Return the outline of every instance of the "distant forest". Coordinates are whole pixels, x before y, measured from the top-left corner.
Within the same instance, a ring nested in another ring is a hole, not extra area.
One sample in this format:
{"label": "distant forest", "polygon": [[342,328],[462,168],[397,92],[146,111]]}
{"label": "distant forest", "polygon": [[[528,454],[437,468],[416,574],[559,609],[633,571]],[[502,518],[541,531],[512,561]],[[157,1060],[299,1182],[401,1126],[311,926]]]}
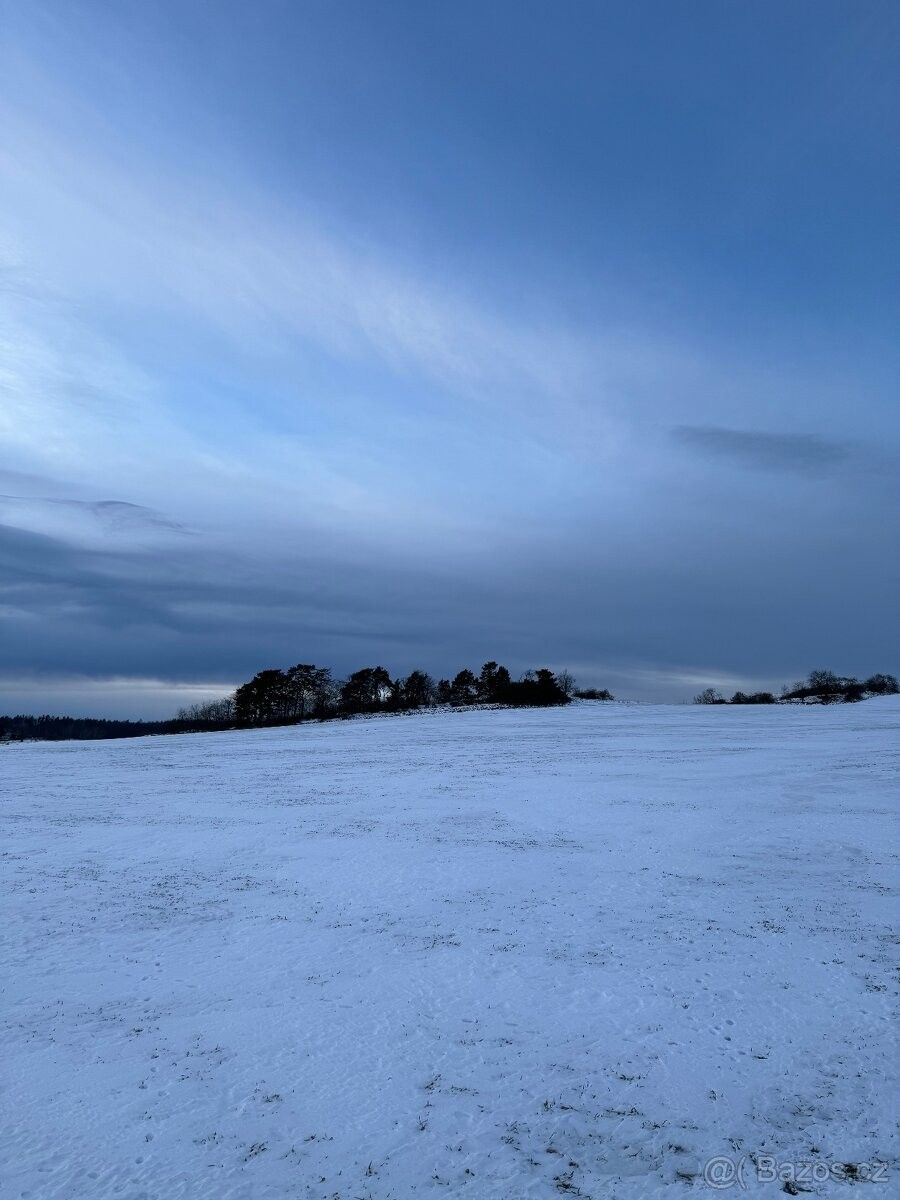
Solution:
{"label": "distant forest", "polygon": [[729,700],[716,689],[710,686],[694,697],[694,703],[712,705],[730,704],[745,705],[749,704],[808,703],[823,704],[857,702],[870,696],[896,694],[900,693],[900,685],[895,677],[888,674],[878,673],[862,681],[854,677],[843,677],[826,668],[810,671],[806,680],[784,685],[778,698],[770,692],[745,693],[741,691],[736,691]]}
{"label": "distant forest", "polygon": [[174,719],[161,721],[136,721],[44,716],[0,716],[0,740],[30,740],[97,739],[289,725],[311,720],[319,721],[382,713],[406,713],[434,707],[462,708],[477,705],[494,705],[506,707],[536,707],[568,704],[572,698],[613,700],[608,689],[579,689],[569,671],[555,673],[545,668],[526,672],[515,681],[506,667],[492,661],[485,663],[477,676],[469,669],[460,670],[453,679],[436,680],[419,669],[404,677],[393,678],[383,666],[361,668],[344,680],[335,680],[329,668],[300,663],[285,670],[275,668],[260,671],[230,696],[181,709]]}
{"label": "distant forest", "polygon": [[[334,678],[330,669],[301,663],[286,669],[263,669],[227,697],[181,709],[172,720],[139,721],[42,715],[0,716],[0,742],[28,740],[86,740],[280,726],[377,714],[407,713],[434,708],[460,709],[473,706],[530,707],[565,705],[573,699],[614,700],[607,689],[579,688],[569,671],[554,672],[545,668],[527,672],[514,681],[507,668],[493,661],[485,663],[478,674],[463,668],[454,678],[435,680],[424,671],[415,670],[405,677],[393,678],[383,666],[361,668],[343,680]],[[803,681],[783,686],[778,696],[770,692],[736,693],[729,699],[711,686],[694,697],[694,704],[731,705],[795,703],[822,704],[858,701],[870,696],[900,693],[900,685],[893,675],[876,674],[862,681],[826,670],[815,670]]]}

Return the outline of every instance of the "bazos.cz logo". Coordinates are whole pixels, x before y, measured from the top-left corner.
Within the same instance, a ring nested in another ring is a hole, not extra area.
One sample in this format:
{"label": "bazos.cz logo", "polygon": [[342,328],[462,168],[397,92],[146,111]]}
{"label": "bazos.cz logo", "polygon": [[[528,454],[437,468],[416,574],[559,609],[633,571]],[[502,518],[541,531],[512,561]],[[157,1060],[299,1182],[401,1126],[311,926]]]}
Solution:
{"label": "bazos.cz logo", "polygon": [[882,1162],[860,1163],[813,1160],[780,1161],[770,1156],[739,1157],[715,1156],[704,1164],[701,1177],[709,1187],[719,1191],[737,1187],[745,1190],[749,1183],[782,1183],[786,1192],[797,1194],[806,1187],[829,1180],[876,1183],[888,1181],[888,1165]]}

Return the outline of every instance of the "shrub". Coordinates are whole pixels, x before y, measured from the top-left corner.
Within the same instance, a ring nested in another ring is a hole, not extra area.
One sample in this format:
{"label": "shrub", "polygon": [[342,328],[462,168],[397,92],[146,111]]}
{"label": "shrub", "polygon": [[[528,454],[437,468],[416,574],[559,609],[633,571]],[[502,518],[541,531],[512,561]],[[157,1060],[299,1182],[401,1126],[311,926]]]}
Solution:
{"label": "shrub", "polygon": [[533,672],[528,672],[518,681],[509,684],[504,697],[504,702],[513,706],[543,706],[568,704],[570,700],[561,687],[554,673],[548,669],[544,668]]}
{"label": "shrub", "polygon": [[[871,690],[854,677],[841,677],[832,671],[824,669],[818,669],[810,672],[805,683],[796,685],[791,689],[783,692],[782,698],[786,700],[808,700],[824,704],[861,701]],[[892,680],[891,676],[872,676],[872,680],[877,681],[877,686],[890,686],[882,682]]]}
{"label": "shrub", "polygon": [[863,686],[865,691],[872,695],[881,695],[900,694],[900,684],[894,676],[887,674],[878,673],[866,679]]}

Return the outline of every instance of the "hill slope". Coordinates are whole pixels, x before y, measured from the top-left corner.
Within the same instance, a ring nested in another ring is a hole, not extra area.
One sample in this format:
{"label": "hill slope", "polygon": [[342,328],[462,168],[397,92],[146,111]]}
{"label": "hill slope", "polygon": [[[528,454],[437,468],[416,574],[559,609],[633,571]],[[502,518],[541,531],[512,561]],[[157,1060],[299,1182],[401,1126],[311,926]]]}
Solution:
{"label": "hill slope", "polygon": [[[583,704],[567,710],[492,711],[121,742],[14,745],[0,750],[7,935],[0,1178],[11,1194],[38,1197],[398,1197],[463,1193],[475,1197],[585,1195],[650,1196],[698,1173],[710,1156],[768,1154],[781,1161],[870,1162],[891,1156],[883,1077],[888,1065],[888,809],[897,799],[900,704],[893,698],[837,708],[690,708]],[[749,1173],[750,1191],[781,1193]],[[822,1195],[845,1186],[830,1180],[815,1186]]]}

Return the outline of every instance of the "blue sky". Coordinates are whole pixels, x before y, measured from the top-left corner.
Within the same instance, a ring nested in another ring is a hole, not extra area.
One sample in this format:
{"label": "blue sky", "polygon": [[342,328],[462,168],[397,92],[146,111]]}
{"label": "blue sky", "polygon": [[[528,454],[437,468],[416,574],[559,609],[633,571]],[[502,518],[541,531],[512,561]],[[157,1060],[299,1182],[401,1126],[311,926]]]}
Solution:
{"label": "blue sky", "polygon": [[495,656],[515,670],[546,663],[636,698],[687,699],[701,684],[774,685],[821,664],[852,673],[897,669],[900,412],[898,405],[898,8],[889,2],[825,3],[80,3],[0,2],[0,708],[164,715],[184,700],[217,693],[264,666],[319,660],[343,671],[371,662],[443,673]]}

